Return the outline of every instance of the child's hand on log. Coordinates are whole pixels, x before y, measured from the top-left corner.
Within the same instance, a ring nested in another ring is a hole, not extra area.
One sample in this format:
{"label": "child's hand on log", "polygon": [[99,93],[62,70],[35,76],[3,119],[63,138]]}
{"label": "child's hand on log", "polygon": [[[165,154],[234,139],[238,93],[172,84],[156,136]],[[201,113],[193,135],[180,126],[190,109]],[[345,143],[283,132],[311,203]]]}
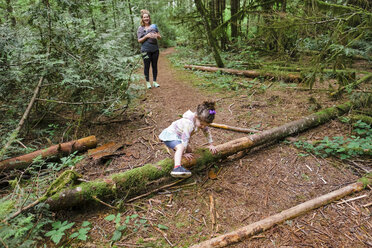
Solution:
{"label": "child's hand on log", "polygon": [[217,152],[217,151],[216,147],[212,144],[209,145],[209,150],[210,150],[212,154],[216,154]]}
{"label": "child's hand on log", "polygon": [[192,153],[185,153],[184,156],[187,160],[192,160],[194,156],[193,155]]}

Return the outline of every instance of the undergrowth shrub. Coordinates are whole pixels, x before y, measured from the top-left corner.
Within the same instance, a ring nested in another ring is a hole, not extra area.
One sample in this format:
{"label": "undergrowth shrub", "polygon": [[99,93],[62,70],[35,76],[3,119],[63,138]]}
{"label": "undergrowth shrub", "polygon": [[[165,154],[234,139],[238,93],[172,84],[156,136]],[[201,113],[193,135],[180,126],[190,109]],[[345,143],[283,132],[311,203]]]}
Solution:
{"label": "undergrowth shrub", "polygon": [[361,121],[359,121],[353,124],[353,134],[349,137],[339,136],[335,136],[331,138],[325,136],[322,140],[312,143],[304,141],[299,141],[293,143],[298,148],[302,149],[317,156],[324,157],[334,156],[343,159],[347,159],[352,157],[365,156],[372,156],[372,131],[371,126]]}
{"label": "undergrowth shrub", "polygon": [[[4,220],[15,213],[18,210],[30,204],[38,199],[42,196],[57,177],[62,170],[69,169],[77,164],[83,157],[75,153],[63,158],[58,162],[48,162],[39,156],[33,162],[26,170],[23,174],[28,174],[31,178],[25,179],[20,176],[9,181],[9,193],[0,199],[0,219]],[[0,238],[7,247],[34,247],[44,239],[44,235],[50,227],[50,223],[54,223],[55,229],[60,226],[54,220],[48,205],[44,203],[39,203],[29,211],[22,213],[6,222],[0,222]],[[63,237],[62,232],[71,227],[60,228],[54,232],[46,236],[53,236],[54,242]],[[79,237],[84,239],[82,230],[75,238]]]}

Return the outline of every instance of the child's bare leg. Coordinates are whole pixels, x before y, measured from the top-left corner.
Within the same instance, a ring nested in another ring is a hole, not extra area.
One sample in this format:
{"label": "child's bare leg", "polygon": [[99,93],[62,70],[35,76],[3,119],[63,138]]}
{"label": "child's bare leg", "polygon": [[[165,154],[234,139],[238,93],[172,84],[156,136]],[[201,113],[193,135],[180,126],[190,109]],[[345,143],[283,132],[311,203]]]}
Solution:
{"label": "child's bare leg", "polygon": [[182,178],[190,177],[192,173],[188,170],[184,168],[181,164],[183,152],[184,152],[185,148],[182,144],[178,144],[174,149],[175,149],[174,162],[174,168],[171,172],[171,176],[173,177],[177,177]]}
{"label": "child's bare leg", "polygon": [[181,161],[183,153],[185,148],[182,144],[177,144],[179,145],[175,146],[175,151],[176,149],[174,156],[174,167],[181,165]]}

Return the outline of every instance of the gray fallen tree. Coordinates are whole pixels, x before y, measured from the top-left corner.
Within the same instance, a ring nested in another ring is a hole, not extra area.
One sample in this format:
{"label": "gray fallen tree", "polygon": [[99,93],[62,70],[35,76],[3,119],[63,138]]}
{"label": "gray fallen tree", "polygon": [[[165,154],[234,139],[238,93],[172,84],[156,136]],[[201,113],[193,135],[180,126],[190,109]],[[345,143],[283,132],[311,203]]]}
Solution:
{"label": "gray fallen tree", "polygon": [[342,198],[348,195],[362,190],[368,185],[372,185],[372,174],[371,177],[365,177],[357,182],[329,193],[316,198],[310,200],[274,215],[268,217],[259,221],[230,232],[192,246],[189,248],[206,248],[225,247],[232,244],[236,243],[265,231],[274,226],[287,220],[292,219],[296,217],[306,213],[312,210],[337,200]]}
{"label": "gray fallen tree", "polygon": [[204,71],[211,72],[223,72],[223,73],[254,78],[258,77],[271,78],[282,79],[286,81],[302,82],[303,78],[297,73],[284,72],[278,73],[270,72],[272,73],[255,70],[243,70],[231,69],[215,67],[202,66],[194,65],[185,65],[184,68],[188,69]]}
{"label": "gray fallen tree", "polygon": [[[170,180],[169,173],[173,167],[173,161],[170,157],[154,164],[148,164],[125,172],[113,174],[108,177],[88,182],[84,182],[77,185],[71,185],[63,190],[49,197],[46,201],[50,206],[51,209],[56,210],[76,206],[81,206],[85,203],[90,203],[98,199],[102,201],[106,201],[119,198],[125,200],[142,193],[150,191],[162,184]],[[218,153],[214,155],[210,153],[208,149],[199,149],[195,151],[193,160],[187,160],[183,157],[182,164],[188,168],[192,168],[195,173],[205,169],[208,164],[230,156],[240,151],[244,151],[271,142],[278,141],[286,137],[306,130],[310,128],[315,127],[346,113],[353,107],[358,107],[364,104],[370,105],[371,99],[354,102],[349,102],[317,112],[306,117],[262,132],[244,137],[216,146]]]}

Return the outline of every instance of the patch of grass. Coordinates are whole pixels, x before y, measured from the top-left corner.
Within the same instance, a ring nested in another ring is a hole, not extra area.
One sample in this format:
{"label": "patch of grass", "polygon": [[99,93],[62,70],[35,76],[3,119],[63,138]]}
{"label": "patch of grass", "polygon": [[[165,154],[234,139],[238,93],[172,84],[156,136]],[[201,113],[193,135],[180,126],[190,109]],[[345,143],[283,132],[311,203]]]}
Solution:
{"label": "patch of grass", "polygon": [[176,225],[177,228],[181,228],[186,226],[186,224],[182,222],[177,222]]}

